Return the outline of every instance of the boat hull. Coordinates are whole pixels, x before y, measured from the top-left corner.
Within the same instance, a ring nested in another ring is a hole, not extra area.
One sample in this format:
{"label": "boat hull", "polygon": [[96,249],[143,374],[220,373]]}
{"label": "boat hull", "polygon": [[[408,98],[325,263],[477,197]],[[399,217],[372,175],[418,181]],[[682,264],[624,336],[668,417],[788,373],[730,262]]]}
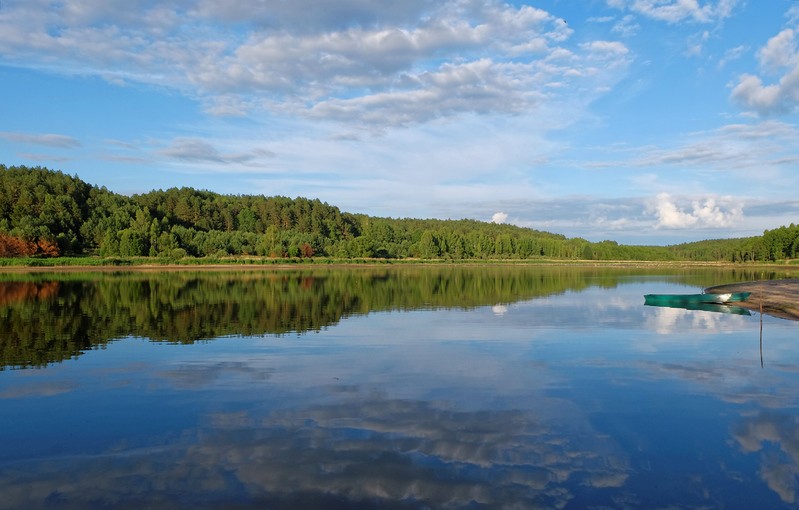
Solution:
{"label": "boat hull", "polygon": [[645,295],[645,304],[656,306],[681,306],[687,304],[724,304],[745,301],[751,293],[745,292],[740,293],[712,294],[649,294]]}

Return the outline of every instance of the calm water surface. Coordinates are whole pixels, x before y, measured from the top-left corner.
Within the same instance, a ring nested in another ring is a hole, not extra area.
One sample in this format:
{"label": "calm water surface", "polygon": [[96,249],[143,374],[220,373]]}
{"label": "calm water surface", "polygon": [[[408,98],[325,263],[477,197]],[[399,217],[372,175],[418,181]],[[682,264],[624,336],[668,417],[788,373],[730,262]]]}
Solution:
{"label": "calm water surface", "polygon": [[489,267],[485,268],[402,268],[281,272],[109,274],[105,275],[0,275],[0,509],[169,508],[796,508],[799,485],[799,323],[768,317],[762,317],[643,306],[643,293],[698,292],[704,286],[777,275],[724,271],[648,272],[644,271]]}

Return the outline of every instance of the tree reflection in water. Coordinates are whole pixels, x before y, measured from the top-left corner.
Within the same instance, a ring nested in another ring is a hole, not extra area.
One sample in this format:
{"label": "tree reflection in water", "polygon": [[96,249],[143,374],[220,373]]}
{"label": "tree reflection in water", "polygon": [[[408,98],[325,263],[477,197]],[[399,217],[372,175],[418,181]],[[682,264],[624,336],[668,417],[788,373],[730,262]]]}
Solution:
{"label": "tree reflection in water", "polygon": [[[5,275],[0,283],[3,368],[47,368],[0,372],[0,428],[5,448],[0,451],[0,508],[428,508],[553,508],[790,507],[796,503],[799,457],[793,332],[772,324],[768,350],[778,361],[763,368],[743,351],[756,355],[757,327],[751,317],[644,306],[640,286],[701,287],[753,276],[735,271],[680,271],[653,277],[651,270],[488,266],[484,267],[395,267],[266,271],[29,275]],[[81,362],[56,363],[83,354]],[[89,351],[118,339],[103,352]]]}
{"label": "tree reflection in water", "polygon": [[[78,356],[84,351],[116,339],[132,336],[177,343],[189,343],[226,336],[299,333],[319,330],[339,322],[343,317],[383,310],[407,310],[423,308],[462,308],[497,305],[584,289],[592,285],[615,286],[631,276],[653,274],[652,270],[559,267],[467,266],[446,266],[273,271],[189,272],[141,272],[105,274],[0,274],[0,367],[38,367]],[[752,277],[741,270],[727,271],[724,277],[717,272],[683,270],[676,273],[678,280],[691,285],[706,286],[721,281],[735,281]]]}

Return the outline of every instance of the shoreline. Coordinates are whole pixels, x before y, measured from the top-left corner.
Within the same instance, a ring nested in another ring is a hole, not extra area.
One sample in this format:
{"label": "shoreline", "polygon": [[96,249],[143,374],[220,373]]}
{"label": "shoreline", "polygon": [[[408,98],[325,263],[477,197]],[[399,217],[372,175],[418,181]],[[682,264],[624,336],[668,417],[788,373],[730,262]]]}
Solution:
{"label": "shoreline", "polygon": [[715,294],[742,292],[751,292],[750,296],[746,301],[733,303],[735,305],[752,311],[759,312],[780,318],[799,322],[799,278],[791,278],[789,279],[756,281],[721,285],[706,288],[705,292]]}
{"label": "shoreline", "polygon": [[495,260],[393,259],[354,259],[350,260],[310,259],[282,259],[278,261],[257,258],[207,262],[192,260],[186,263],[176,262],[159,262],[150,258],[119,260],[90,259],[85,262],[73,258],[59,264],[59,259],[37,259],[5,265],[0,264],[0,273],[39,272],[125,272],[148,271],[173,271],[278,270],[330,268],[356,268],[434,266],[491,267],[497,266],[536,267],[614,268],[644,269],[669,268],[709,268],[755,270],[778,270],[799,273],[799,265],[782,263],[743,263],[700,261],[573,260],[555,259]]}

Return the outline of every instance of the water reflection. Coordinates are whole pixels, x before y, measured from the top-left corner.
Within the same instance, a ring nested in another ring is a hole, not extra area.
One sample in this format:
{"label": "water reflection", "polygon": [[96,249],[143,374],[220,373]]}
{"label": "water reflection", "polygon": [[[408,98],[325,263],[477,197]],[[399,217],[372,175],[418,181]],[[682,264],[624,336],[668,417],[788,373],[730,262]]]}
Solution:
{"label": "water reflection", "polygon": [[[423,308],[466,308],[494,305],[498,315],[509,303],[595,288],[612,288],[646,274],[643,270],[616,270],[596,268],[524,268],[499,266],[495,267],[386,268],[351,270],[305,270],[272,272],[67,274],[0,275],[0,367],[37,367],[78,356],[85,350],[128,336],[146,337],[152,340],[185,343],[233,335],[285,334],[319,330],[336,324],[344,317],[384,310],[407,310]],[[750,274],[738,270],[714,272],[687,270],[663,277],[689,285],[702,286],[748,278]],[[595,310],[602,300],[589,304]]]}
{"label": "water reflection", "polygon": [[[694,416],[679,414],[677,403],[648,403],[655,380],[663,392],[665,380],[689,380],[705,388],[701,395],[734,393],[735,385],[728,382],[731,372],[699,365],[643,364],[627,373],[628,385],[609,402],[598,396],[609,389],[599,380],[624,368],[607,366],[583,383],[574,380],[561,389],[536,387],[513,407],[468,406],[467,393],[447,392],[448,399],[397,398],[394,391],[357,384],[309,384],[297,394],[290,378],[280,384],[280,368],[262,374],[260,364],[209,362],[184,364],[146,376],[151,387],[159,376],[183,390],[203,390],[202,401],[224,386],[247,398],[204,406],[194,426],[160,432],[146,438],[145,444],[124,434],[97,453],[64,452],[41,459],[0,462],[0,490],[7,508],[185,507],[214,508],[575,508],[598,505],[620,508],[652,507],[662,503],[680,507],[717,506],[746,508],[761,500],[778,507],[754,482],[756,476],[786,504],[794,503],[797,474],[797,417],[773,410],[749,415],[752,401],[735,413],[729,431],[743,456],[757,455],[758,469],[747,470],[747,460],[725,449],[724,421],[710,418],[722,408],[717,404]],[[170,395],[161,387],[154,387],[151,399]],[[117,416],[118,421],[133,419],[139,408]],[[736,505],[736,499],[746,492],[753,493]],[[412,390],[439,387],[426,383]],[[311,395],[304,392],[310,387],[320,391]],[[556,367],[538,366],[539,370],[552,371]],[[386,377],[396,384],[396,373]]]}
{"label": "water reflection", "polygon": [[[76,362],[50,364],[44,369],[0,372],[0,508],[471,508],[790,508],[795,505],[799,476],[799,365],[795,350],[795,323],[766,318],[766,369],[758,364],[758,317],[643,306],[640,295],[655,286],[673,292],[700,280],[719,280],[716,273],[641,278],[635,272],[562,274],[558,271],[496,268],[494,271],[435,269],[392,271],[222,275],[126,275],[64,278],[44,289],[45,280],[12,287],[0,312],[6,326],[24,327],[22,317],[49,318],[29,330],[47,333],[37,340],[8,329],[3,333],[27,346],[21,351],[3,348],[10,360],[63,337],[78,347],[80,335],[87,335],[88,347]],[[42,348],[37,358],[52,363],[59,351]]]}
{"label": "water reflection", "polygon": [[[13,508],[36,508],[42,503],[60,502],[65,508],[83,508],[113,504],[135,505],[146,501],[149,508],[180,505],[204,508],[244,501],[250,507],[272,507],[277,504],[299,504],[304,508],[329,508],[332,504],[353,508],[415,507],[454,508],[478,507],[497,508],[528,507],[563,508],[572,497],[569,486],[604,488],[622,486],[628,477],[626,462],[608,438],[570,437],[538,422],[533,415],[521,411],[469,412],[437,408],[426,402],[393,401],[376,396],[340,405],[257,416],[244,412],[211,415],[191,443],[85,458],[55,460],[26,473],[25,466],[2,472],[1,488],[6,503]],[[153,506],[152,493],[159,495]]]}
{"label": "water reflection", "polygon": [[[574,487],[602,489],[622,487],[629,474],[626,457],[612,438],[595,430],[569,401],[542,395],[535,377],[523,376],[522,367],[510,367],[512,372],[524,378],[524,388],[508,389],[534,401],[534,406],[514,397],[515,406],[494,408],[489,405],[496,397],[475,395],[475,405],[469,405],[471,390],[481,385],[495,392],[503,377],[478,377],[463,382],[469,391],[449,390],[443,399],[420,399],[411,397],[448,386],[472,359],[452,360],[450,368],[403,389],[392,388],[412,366],[404,362],[381,376],[389,382],[376,384],[375,366],[396,356],[393,349],[367,364],[362,361],[355,372],[341,370],[342,377],[308,381],[303,374],[326,372],[343,360],[306,356],[302,370],[269,367],[271,359],[250,362],[208,361],[182,362],[165,370],[154,367],[139,374],[145,386],[152,388],[154,398],[169,394],[157,380],[182,390],[202,391],[203,399],[222,388],[228,388],[245,401],[202,407],[198,426],[173,433],[174,439],[150,438],[143,448],[114,444],[96,454],[58,455],[45,461],[14,462],[0,471],[0,491],[11,508],[40,508],[55,502],[66,508],[146,504],[149,508],[183,506],[205,508],[236,504],[256,508],[286,505],[307,508],[389,508],[394,507],[463,508],[564,507],[574,496]],[[368,384],[341,383],[341,378]]]}
{"label": "water reflection", "polygon": [[666,307],[656,307],[653,314],[649,316],[648,324],[661,335],[669,335],[686,328],[703,330],[708,332],[735,331],[748,321],[739,315],[750,315],[748,314],[732,314],[733,316],[724,316],[711,311]]}
{"label": "water reflection", "polygon": [[797,489],[799,478],[799,417],[771,412],[761,412],[757,416],[746,419],[736,424],[732,433],[742,450],[748,453],[760,452],[760,475],[770,488],[777,493],[785,503],[795,503],[797,499]]}

